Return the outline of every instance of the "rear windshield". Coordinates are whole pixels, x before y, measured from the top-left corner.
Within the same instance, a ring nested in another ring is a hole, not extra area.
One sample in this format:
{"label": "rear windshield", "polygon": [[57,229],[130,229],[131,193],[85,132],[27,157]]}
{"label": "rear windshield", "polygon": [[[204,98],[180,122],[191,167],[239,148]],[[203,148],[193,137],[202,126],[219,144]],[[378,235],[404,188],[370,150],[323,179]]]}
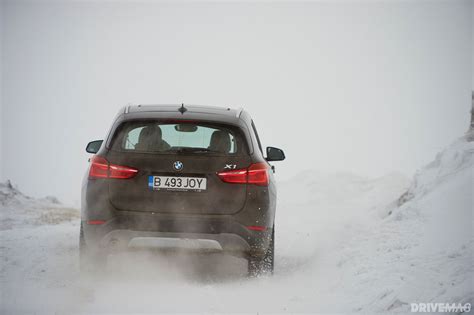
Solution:
{"label": "rear windshield", "polygon": [[120,151],[148,153],[188,153],[221,154],[226,155],[243,153],[244,149],[242,138],[235,127],[222,125],[216,125],[208,123],[190,122],[176,122],[172,123],[168,122],[150,121],[133,121],[123,123],[118,127],[113,138],[111,146],[112,150]]}

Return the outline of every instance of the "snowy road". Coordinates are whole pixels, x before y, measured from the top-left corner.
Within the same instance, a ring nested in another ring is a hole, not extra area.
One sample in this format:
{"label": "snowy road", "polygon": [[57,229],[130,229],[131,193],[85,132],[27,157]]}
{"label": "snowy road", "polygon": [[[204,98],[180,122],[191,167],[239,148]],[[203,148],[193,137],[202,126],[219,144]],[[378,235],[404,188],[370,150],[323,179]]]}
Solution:
{"label": "snowy road", "polygon": [[[410,184],[403,176],[392,174],[373,180],[347,174],[331,174],[306,172],[297,176],[299,180],[280,183],[277,220],[276,259],[275,275],[270,278],[247,279],[245,260],[219,254],[205,255],[197,253],[169,253],[142,251],[110,255],[107,271],[94,278],[80,278],[77,261],[79,220],[77,211],[46,200],[29,199],[3,185],[0,190],[2,199],[0,270],[1,313],[15,313],[29,311],[50,313],[54,311],[95,313],[100,312],[287,312],[408,312],[410,302],[468,302],[473,300],[472,173],[474,150],[472,144],[458,143],[449,148],[434,162],[423,169],[410,189],[410,200],[398,208],[394,203]],[[446,216],[446,206],[451,212]]]}

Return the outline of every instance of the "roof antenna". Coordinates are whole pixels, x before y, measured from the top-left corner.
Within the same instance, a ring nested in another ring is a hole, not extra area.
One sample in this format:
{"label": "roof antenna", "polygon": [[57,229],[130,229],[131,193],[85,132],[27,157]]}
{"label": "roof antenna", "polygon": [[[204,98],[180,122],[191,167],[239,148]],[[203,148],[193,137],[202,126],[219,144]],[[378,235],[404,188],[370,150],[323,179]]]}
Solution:
{"label": "roof antenna", "polygon": [[185,114],[183,113],[187,111],[187,108],[184,107],[184,103],[182,103],[180,108],[178,110],[181,114]]}

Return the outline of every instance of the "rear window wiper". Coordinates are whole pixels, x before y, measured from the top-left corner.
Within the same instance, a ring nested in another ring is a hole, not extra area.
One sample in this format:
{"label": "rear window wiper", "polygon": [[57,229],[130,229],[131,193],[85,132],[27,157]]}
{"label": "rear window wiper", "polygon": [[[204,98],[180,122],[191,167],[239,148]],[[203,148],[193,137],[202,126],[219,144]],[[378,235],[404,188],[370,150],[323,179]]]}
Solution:
{"label": "rear window wiper", "polygon": [[212,152],[217,153],[218,151],[213,150],[206,148],[194,148],[190,147],[188,148],[181,148],[176,150],[177,153],[205,153]]}

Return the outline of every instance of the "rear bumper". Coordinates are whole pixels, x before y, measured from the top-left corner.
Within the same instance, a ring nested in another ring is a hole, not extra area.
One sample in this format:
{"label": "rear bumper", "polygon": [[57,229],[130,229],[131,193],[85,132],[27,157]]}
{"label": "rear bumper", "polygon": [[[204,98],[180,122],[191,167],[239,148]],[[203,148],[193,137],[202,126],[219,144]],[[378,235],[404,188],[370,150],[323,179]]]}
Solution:
{"label": "rear bumper", "polygon": [[144,237],[203,240],[212,240],[218,242],[223,251],[238,256],[263,256],[269,244],[271,233],[271,228],[264,231],[256,231],[250,230],[230,216],[178,216],[143,213],[124,213],[99,225],[89,225],[83,220],[84,235],[87,246],[106,248],[126,248],[133,239]]}

